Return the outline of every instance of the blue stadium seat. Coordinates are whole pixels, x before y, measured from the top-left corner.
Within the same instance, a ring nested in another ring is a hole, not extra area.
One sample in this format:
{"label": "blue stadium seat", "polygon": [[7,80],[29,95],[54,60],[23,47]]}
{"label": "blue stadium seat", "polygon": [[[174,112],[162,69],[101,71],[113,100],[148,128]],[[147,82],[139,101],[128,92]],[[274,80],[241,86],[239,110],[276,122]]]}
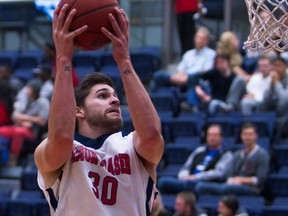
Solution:
{"label": "blue stadium seat", "polygon": [[191,137],[200,136],[204,125],[204,119],[205,117],[203,113],[199,112],[193,112],[195,113],[190,113],[185,116],[181,116],[174,118],[171,119],[168,124],[169,124],[172,142],[175,142],[176,139],[180,137]]}
{"label": "blue stadium seat", "polygon": [[233,136],[224,136],[222,141],[222,145],[223,149],[229,151],[227,150],[232,151],[233,151],[238,148],[238,146],[235,141],[235,137]]}
{"label": "blue stadium seat", "polygon": [[31,201],[25,200],[11,200],[7,202],[8,215],[11,216],[33,216],[34,214],[34,210],[33,203]]}
{"label": "blue stadium seat", "polygon": [[95,67],[95,57],[94,57],[90,54],[88,53],[76,52],[73,57],[72,62],[73,60],[73,65],[76,67]]}
{"label": "blue stadium seat", "polygon": [[31,68],[19,68],[15,69],[13,74],[12,75],[17,78],[25,82],[27,82],[32,79],[34,75],[33,74],[33,69]]}
{"label": "blue stadium seat", "polygon": [[277,145],[273,146],[273,150],[275,154],[277,157],[277,161],[280,166],[284,165],[288,165],[288,156],[287,158],[288,152],[288,145],[283,144],[281,145]]}
{"label": "blue stadium seat", "polygon": [[279,197],[283,196],[284,197],[288,197],[288,175],[287,173],[285,174],[270,174],[268,178],[269,183],[271,186],[272,192],[275,197]]}
{"label": "blue stadium seat", "polygon": [[176,195],[166,194],[161,194],[162,198],[162,201],[164,206],[169,212],[173,213],[174,211],[174,205],[176,197]]}
{"label": "blue stadium seat", "polygon": [[50,210],[48,202],[45,200],[40,200],[36,202],[37,216],[50,216]]}
{"label": "blue stadium seat", "polygon": [[222,129],[223,136],[226,137],[233,137],[233,135],[236,139],[239,130],[239,126],[241,118],[240,113],[238,112],[233,112],[229,113],[218,113],[218,115],[214,117],[210,117],[210,115],[207,119],[206,126],[207,127],[212,124],[220,124]]}
{"label": "blue stadium seat", "polygon": [[92,66],[78,66],[76,67],[75,68],[76,73],[78,76],[79,80],[81,80],[86,76],[89,74],[93,73],[94,71],[95,73],[95,68]]}
{"label": "blue stadium seat", "polygon": [[[173,98],[172,100],[173,95],[169,92],[165,92],[160,93],[150,93],[150,97],[157,111],[161,116],[161,113],[165,113],[165,111],[167,111],[166,113],[172,117],[173,113]],[[171,114],[168,114],[169,113]]]}
{"label": "blue stadium seat", "polygon": [[273,137],[274,139],[274,134],[276,119],[276,113],[274,112],[254,112],[252,116],[243,117],[241,120],[241,124],[248,122],[255,124],[257,128],[258,134],[261,137],[270,137],[272,141]]}
{"label": "blue stadium seat", "polygon": [[263,210],[262,215],[265,216],[286,216],[288,215],[288,211],[287,202],[286,205],[276,206],[268,206],[263,208]]}
{"label": "blue stadium seat", "polygon": [[238,196],[239,205],[244,208],[244,209],[248,211],[249,215],[261,215],[262,210],[265,205],[265,201],[263,197],[259,196]]}
{"label": "blue stadium seat", "polygon": [[24,190],[40,190],[40,189],[37,182],[37,170],[23,170],[22,174],[21,175],[21,189]]}
{"label": "blue stadium seat", "polygon": [[27,190],[20,190],[16,196],[16,199],[24,200],[28,199],[26,200],[33,200],[44,199],[44,197],[43,192],[39,190],[40,191],[34,191],[36,190],[31,191]]}
{"label": "blue stadium seat", "polygon": [[176,164],[183,165],[186,161],[188,157],[193,150],[193,146],[190,147],[189,145],[185,144],[167,144],[165,147],[164,154],[167,161],[167,164]]}
{"label": "blue stadium seat", "polygon": [[198,206],[207,211],[208,214],[209,212],[209,215],[217,215],[217,209],[218,203],[221,197],[222,196],[216,195],[201,195],[198,197],[197,204]]}

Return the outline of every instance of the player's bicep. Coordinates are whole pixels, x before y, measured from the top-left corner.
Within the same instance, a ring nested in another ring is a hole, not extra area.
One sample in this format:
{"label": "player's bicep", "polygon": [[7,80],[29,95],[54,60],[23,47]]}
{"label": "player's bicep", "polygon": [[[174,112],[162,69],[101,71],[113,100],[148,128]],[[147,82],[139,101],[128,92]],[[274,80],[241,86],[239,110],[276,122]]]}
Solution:
{"label": "player's bicep", "polygon": [[133,134],[133,141],[134,147],[138,155],[148,163],[146,164],[150,164],[156,167],[161,159],[163,153],[164,145],[163,137],[161,136],[158,137],[158,136],[153,139],[149,140],[144,140],[146,141],[141,140],[136,131],[134,131]]}
{"label": "player's bicep", "polygon": [[72,142],[71,144],[59,143],[54,143],[49,140],[50,139],[46,139],[36,148],[35,153],[35,162],[37,166],[37,167],[42,174],[49,173],[59,170],[69,159],[71,157],[72,149]]}

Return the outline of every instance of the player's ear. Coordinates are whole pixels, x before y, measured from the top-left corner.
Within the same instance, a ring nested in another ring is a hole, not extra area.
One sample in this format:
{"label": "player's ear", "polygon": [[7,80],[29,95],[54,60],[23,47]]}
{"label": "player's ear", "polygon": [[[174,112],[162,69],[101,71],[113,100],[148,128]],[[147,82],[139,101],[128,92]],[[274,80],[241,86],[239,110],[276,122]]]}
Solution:
{"label": "player's ear", "polygon": [[76,117],[78,117],[83,118],[85,114],[84,110],[79,107],[76,107]]}

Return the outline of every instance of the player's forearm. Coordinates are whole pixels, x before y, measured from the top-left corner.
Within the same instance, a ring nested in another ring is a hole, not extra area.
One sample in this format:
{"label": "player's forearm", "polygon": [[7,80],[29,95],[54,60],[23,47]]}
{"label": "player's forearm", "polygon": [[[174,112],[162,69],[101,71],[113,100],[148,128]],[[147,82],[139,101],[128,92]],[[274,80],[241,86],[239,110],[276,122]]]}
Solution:
{"label": "player's forearm", "polygon": [[[74,91],[72,81],[72,64],[70,59],[62,57],[57,59],[57,73],[55,81],[54,89],[51,101],[49,120],[49,132],[48,137],[52,142],[59,140],[63,142],[63,140],[73,140],[74,129],[75,125],[75,120],[76,104],[74,96]],[[72,147],[72,141],[71,143],[71,149]]]}
{"label": "player's forearm", "polygon": [[139,135],[140,139],[155,139],[159,136],[161,136],[161,124],[157,113],[153,105],[147,92],[141,82],[139,78],[133,68],[132,63],[128,60],[117,66],[119,66],[125,91],[129,108],[129,110],[135,129]]}

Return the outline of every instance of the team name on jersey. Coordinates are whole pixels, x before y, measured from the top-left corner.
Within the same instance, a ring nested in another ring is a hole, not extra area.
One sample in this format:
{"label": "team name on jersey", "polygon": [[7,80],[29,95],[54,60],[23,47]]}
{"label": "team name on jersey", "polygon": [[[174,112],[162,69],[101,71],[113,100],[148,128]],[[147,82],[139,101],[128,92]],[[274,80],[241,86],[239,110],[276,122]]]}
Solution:
{"label": "team name on jersey", "polygon": [[110,173],[114,175],[126,174],[131,175],[130,159],[129,155],[125,153],[121,153],[106,159],[101,160],[99,156],[94,152],[90,149],[87,148],[83,146],[74,146],[71,157],[72,163],[78,162],[85,161],[92,164],[100,166],[104,168]]}

